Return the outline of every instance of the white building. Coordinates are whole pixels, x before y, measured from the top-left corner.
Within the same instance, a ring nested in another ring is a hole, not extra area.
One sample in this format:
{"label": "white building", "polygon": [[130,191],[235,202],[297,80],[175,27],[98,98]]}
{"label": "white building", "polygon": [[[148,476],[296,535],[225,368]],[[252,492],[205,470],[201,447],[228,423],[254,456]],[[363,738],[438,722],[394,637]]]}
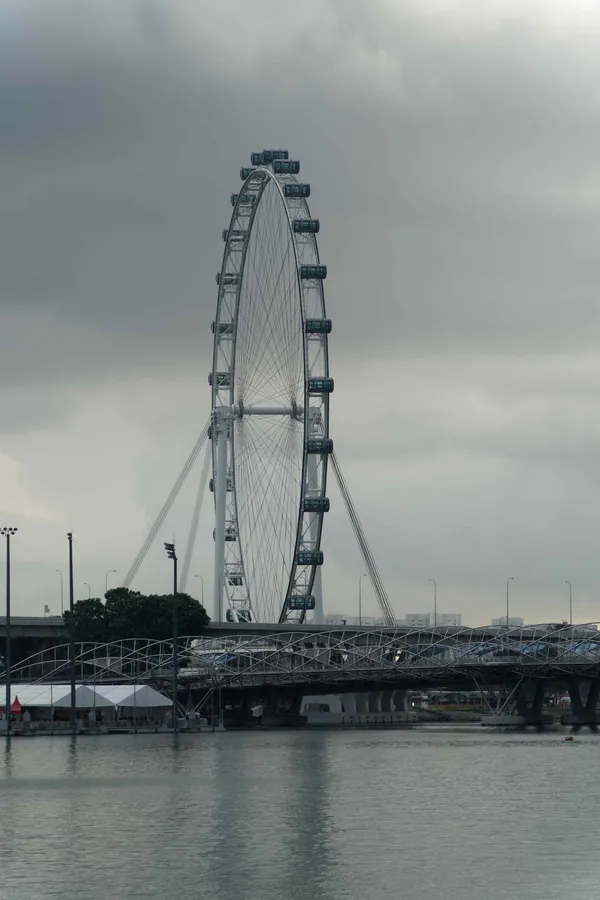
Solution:
{"label": "white building", "polygon": [[413,613],[406,615],[403,624],[408,627],[417,629],[420,628],[427,628],[431,626],[431,613]]}
{"label": "white building", "polygon": [[[524,618],[520,617],[515,617],[509,616],[508,621],[509,627],[519,627],[524,625]],[[507,616],[496,618],[491,619],[491,625],[494,627],[499,627],[503,626],[506,627],[507,623]]]}
{"label": "white building", "polygon": [[458,627],[462,627],[462,615],[459,613],[437,613],[436,620],[438,626]]}

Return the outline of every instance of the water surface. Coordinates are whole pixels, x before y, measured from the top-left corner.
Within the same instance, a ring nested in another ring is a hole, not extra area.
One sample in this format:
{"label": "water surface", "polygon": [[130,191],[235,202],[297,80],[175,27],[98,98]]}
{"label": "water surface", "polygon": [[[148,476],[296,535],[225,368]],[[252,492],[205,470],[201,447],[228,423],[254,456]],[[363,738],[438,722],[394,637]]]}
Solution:
{"label": "water surface", "polygon": [[379,900],[405,897],[411,900],[564,900],[565,896],[596,900],[600,881],[597,768],[600,757],[600,737],[585,734],[569,745],[562,735],[499,735],[474,729],[443,728],[408,731],[282,731],[189,735],[145,735],[13,739],[9,748],[0,743],[0,900],[128,900],[193,900]]}

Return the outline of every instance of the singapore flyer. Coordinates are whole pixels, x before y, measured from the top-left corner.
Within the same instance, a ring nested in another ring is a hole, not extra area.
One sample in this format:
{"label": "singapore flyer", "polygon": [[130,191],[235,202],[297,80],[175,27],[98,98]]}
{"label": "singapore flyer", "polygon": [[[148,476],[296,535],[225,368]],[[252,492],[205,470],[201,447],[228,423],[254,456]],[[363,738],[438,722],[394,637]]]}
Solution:
{"label": "singapore flyer", "polygon": [[218,620],[302,622],[310,610],[318,622],[322,617],[321,567],[323,563],[321,540],[324,516],[330,508],[326,493],[328,458],[334,448],[329,433],[329,400],[335,384],[329,373],[328,342],[332,321],[326,317],[324,290],[327,269],[320,259],[317,238],[321,226],[309,209],[310,184],[299,179],[300,163],[283,150],[265,150],[251,154],[251,166],[241,169],[241,188],[231,195],[232,217],[222,236],[225,244],[220,272],[216,276],[218,291],[216,314],[212,327],[214,339],[211,385],[212,490],[215,504],[215,592]]}

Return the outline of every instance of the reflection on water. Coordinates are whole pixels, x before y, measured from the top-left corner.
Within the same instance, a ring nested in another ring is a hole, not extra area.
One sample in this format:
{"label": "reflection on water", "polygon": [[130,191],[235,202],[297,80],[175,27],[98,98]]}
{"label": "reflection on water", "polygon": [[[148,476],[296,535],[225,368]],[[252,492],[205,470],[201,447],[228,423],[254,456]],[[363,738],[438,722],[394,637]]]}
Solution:
{"label": "reflection on water", "polygon": [[564,900],[565,895],[595,899],[600,876],[597,854],[596,771],[600,738],[585,734],[569,745],[561,735],[495,735],[478,730],[441,728],[410,731],[297,731],[103,737],[14,739],[3,746],[0,777],[2,900],[103,900],[107,897],[190,900],[205,896],[215,900],[358,900],[405,897],[414,900],[470,900]]}

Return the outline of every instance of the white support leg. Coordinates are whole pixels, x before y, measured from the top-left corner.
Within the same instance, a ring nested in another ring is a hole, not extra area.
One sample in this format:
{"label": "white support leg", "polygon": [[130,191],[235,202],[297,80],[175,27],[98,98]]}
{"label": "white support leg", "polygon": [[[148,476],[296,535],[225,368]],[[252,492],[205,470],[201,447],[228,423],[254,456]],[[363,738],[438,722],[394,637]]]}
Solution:
{"label": "white support leg", "polygon": [[[319,625],[324,624],[324,611],[323,600],[321,567],[317,565],[313,585],[313,594],[315,598],[315,606],[312,617],[312,622]],[[318,461],[317,457],[309,458],[308,462],[309,466],[307,486],[309,491],[316,491],[318,487]],[[315,548],[318,536],[318,532],[319,516],[314,515],[311,525],[311,539]],[[315,421],[318,412],[310,408],[309,433],[311,435],[316,432]]]}
{"label": "white support leg", "polygon": [[213,424],[213,438],[216,442],[215,522],[214,592],[213,620],[218,623],[223,621],[222,601],[223,597],[225,554],[225,529],[227,486],[227,430],[228,422],[226,416],[222,414],[215,414]]}

